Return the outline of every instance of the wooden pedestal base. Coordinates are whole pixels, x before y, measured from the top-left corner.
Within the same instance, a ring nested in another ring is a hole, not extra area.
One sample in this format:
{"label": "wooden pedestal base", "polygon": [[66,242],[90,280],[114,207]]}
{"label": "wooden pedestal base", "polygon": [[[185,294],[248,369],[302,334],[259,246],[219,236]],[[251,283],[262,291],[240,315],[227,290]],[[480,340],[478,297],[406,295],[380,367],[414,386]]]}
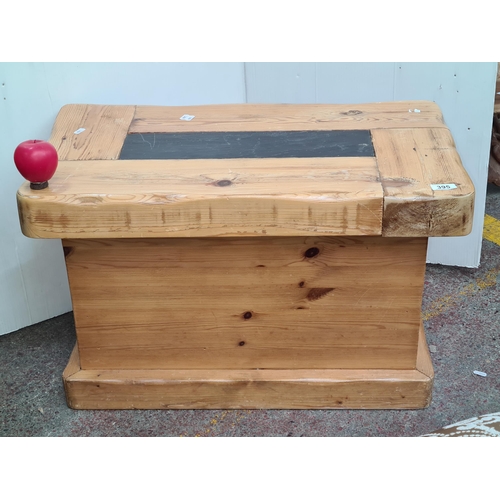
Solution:
{"label": "wooden pedestal base", "polygon": [[432,370],[420,318],[427,238],[341,237],[314,237],[124,239],[120,240],[63,240],[76,324],[77,346],[64,376],[69,406],[77,409],[174,408],[417,408],[429,405],[432,382]]}
{"label": "wooden pedestal base", "polygon": [[422,326],[420,330],[416,368],[411,370],[316,369],[246,370],[224,369],[204,370],[81,370],[77,345],[63,374],[68,406],[74,409],[323,409],[340,408],[363,409],[413,409],[426,407],[430,404],[434,374]]}

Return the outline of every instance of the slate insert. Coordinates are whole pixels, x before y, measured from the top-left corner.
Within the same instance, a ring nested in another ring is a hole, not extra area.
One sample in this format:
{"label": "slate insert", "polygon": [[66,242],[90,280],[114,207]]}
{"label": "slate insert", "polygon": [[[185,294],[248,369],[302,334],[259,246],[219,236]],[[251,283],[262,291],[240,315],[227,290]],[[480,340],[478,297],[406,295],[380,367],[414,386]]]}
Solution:
{"label": "slate insert", "polygon": [[375,157],[370,131],[366,130],[335,131],[296,131],[262,132],[204,132],[128,134],[119,157],[124,160],[147,159],[219,159],[242,158],[301,158],[324,157]]}

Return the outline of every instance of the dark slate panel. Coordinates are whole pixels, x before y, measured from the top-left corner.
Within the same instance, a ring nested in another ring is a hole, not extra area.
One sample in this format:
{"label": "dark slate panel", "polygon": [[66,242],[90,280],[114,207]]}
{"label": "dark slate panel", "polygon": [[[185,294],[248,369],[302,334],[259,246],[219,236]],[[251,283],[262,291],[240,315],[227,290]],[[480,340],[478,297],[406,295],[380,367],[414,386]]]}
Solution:
{"label": "dark slate panel", "polygon": [[366,130],[351,130],[347,131],[297,131],[263,132],[207,132],[128,134],[121,152],[120,159],[218,159],[243,158],[300,158],[323,157],[366,157],[375,156],[370,132]]}

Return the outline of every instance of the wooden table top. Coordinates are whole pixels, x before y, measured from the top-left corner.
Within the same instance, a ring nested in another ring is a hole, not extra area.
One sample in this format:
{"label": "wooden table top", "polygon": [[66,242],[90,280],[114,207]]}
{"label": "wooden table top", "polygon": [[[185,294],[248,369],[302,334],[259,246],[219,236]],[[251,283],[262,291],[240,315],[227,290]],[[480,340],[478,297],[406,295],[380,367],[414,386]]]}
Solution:
{"label": "wooden table top", "polygon": [[60,155],[58,168],[47,189],[34,191],[26,181],[17,194],[22,231],[27,236],[37,238],[108,238],[339,235],[377,235],[402,237],[467,235],[471,230],[474,200],[474,187],[462,164],[451,135],[436,104],[425,100],[352,105],[258,105],[248,104],[169,107],[151,106],[116,106],[73,104],[64,106],[58,114],[50,139]]}

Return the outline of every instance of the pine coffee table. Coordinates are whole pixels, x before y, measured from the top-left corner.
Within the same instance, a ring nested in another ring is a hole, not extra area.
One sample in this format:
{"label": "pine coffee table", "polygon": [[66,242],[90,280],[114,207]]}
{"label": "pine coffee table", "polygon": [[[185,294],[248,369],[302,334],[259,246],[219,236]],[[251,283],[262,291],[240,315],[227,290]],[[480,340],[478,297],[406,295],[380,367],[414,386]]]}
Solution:
{"label": "pine coffee table", "polygon": [[464,168],[438,106],[432,102],[418,101],[349,105],[213,105],[189,107],[66,105],[59,112],[49,141],[58,149],[59,165],[47,188],[34,191],[26,181],[16,193],[23,234],[32,238],[62,239],[73,304],[77,342],[63,376],[68,405],[74,409],[371,408],[424,408],[430,403],[434,375],[420,315],[429,236],[463,236],[471,231],[475,189]]}

